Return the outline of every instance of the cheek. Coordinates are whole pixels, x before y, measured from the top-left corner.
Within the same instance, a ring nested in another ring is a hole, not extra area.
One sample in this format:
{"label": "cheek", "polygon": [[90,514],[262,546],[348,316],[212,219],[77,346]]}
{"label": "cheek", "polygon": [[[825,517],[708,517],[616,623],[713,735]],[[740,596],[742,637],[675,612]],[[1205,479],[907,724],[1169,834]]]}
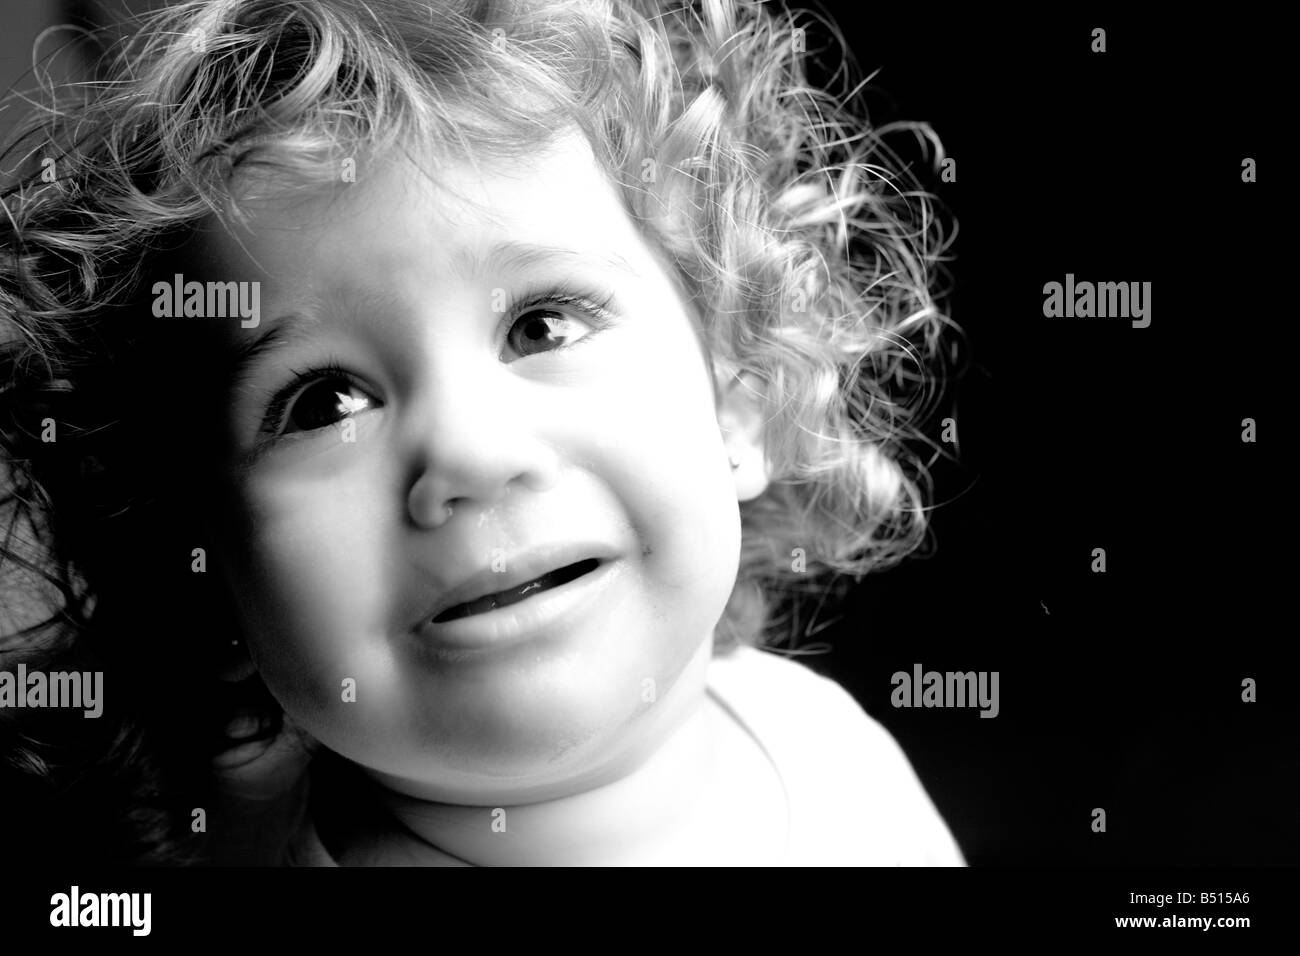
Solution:
{"label": "cheek", "polygon": [[718,463],[726,458],[717,422],[711,377],[685,315],[664,309],[637,322],[620,344],[620,354],[615,358],[612,400],[618,404],[618,414],[606,421],[619,432],[625,452],[649,475],[708,483],[700,492],[718,493]]}
{"label": "cheek", "polygon": [[712,382],[684,317],[680,324],[632,343],[638,359],[621,385],[619,440],[628,466],[617,472],[624,485],[620,493],[649,550],[644,559],[648,573],[661,587],[660,597],[666,602],[689,595],[706,608],[705,614],[719,616],[735,580],[740,548],[740,516],[734,483],[717,422]]}
{"label": "cheek", "polygon": [[315,480],[311,482],[271,481],[249,492],[250,512],[255,516],[241,545],[253,573],[248,585],[270,601],[313,616],[315,609],[336,605],[359,606],[358,599],[377,583],[373,522],[365,520],[350,482]]}
{"label": "cheek", "polygon": [[[390,678],[382,620],[384,565],[375,522],[367,519],[357,496],[326,482],[276,484],[270,480],[247,490],[249,532],[229,547],[231,577],[252,654],[268,687],[287,710],[314,732],[338,719],[363,717],[366,702],[381,699]],[[344,680],[356,681],[356,703],[344,701]],[[343,715],[339,704],[353,708]]]}

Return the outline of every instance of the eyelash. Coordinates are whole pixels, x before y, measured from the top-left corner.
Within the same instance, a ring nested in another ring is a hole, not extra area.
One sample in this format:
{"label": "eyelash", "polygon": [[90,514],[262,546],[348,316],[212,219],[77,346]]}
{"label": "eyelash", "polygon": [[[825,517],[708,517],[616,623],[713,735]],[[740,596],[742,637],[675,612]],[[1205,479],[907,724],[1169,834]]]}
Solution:
{"label": "eyelash", "polygon": [[[578,347],[612,324],[614,295],[606,293],[594,293],[566,283],[557,283],[541,291],[529,290],[518,296],[509,293],[498,332],[507,334],[516,322],[530,311],[552,303],[574,307],[593,325],[593,331],[575,343],[557,346],[550,352],[561,352]],[[284,424],[283,417],[290,403],[310,385],[322,379],[338,379],[347,382],[362,392],[366,390],[356,377],[331,359],[323,364],[302,370],[291,370],[291,379],[285,386],[276,391],[269,401],[260,431],[267,436],[264,443],[271,444],[292,436],[278,434]]]}
{"label": "eyelash", "polygon": [[[606,293],[596,293],[565,283],[558,283],[541,290],[528,290],[518,297],[508,295],[502,322],[497,332],[508,332],[515,322],[526,313],[543,305],[554,303],[576,307],[594,325],[594,334],[598,333],[612,324],[614,295]],[[578,343],[556,347],[553,352],[566,351],[586,341],[592,336],[586,336]]]}

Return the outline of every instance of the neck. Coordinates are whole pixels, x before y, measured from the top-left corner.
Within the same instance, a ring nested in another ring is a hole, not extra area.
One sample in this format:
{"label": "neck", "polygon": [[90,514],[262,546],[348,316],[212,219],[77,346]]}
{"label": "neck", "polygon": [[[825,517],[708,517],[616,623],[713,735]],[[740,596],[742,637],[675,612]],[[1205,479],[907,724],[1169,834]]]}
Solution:
{"label": "neck", "polygon": [[377,787],[378,801],[384,812],[366,834],[345,850],[343,862],[367,864],[520,865],[646,865],[692,858],[700,853],[703,837],[718,808],[709,805],[709,794],[716,792],[717,752],[726,716],[710,695],[700,693],[672,731],[644,761],[615,780],[558,798],[503,807],[435,803]]}

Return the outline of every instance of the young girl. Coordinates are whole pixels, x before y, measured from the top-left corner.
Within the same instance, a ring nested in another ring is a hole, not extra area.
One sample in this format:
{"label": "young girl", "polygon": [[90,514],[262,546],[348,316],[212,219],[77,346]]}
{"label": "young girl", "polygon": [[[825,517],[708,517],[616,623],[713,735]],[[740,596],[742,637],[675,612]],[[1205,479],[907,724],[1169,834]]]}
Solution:
{"label": "young girl", "polygon": [[848,102],[805,84],[808,35],[797,19],[761,3],[717,0],[681,7],[641,0],[451,3],[426,0],[202,0],[153,13],[82,102],[59,104],[17,144],[21,167],[5,194],[1,296],[8,521],[3,669],[103,672],[103,717],[37,709],[0,709],[5,793],[37,853],[129,861],[343,865],[682,864],[962,864],[962,855],[895,741],[836,684],[763,647],[797,642],[799,608],[910,552],[924,536],[924,469],[908,450],[925,370],[947,321],[932,302],[933,265],[945,246],[924,197]]}

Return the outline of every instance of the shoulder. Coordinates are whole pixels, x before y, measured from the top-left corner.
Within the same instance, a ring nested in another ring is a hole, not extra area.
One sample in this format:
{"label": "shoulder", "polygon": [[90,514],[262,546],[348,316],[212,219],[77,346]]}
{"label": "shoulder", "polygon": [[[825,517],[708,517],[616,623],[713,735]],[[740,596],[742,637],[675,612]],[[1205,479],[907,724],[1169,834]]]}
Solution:
{"label": "shoulder", "polygon": [[838,853],[856,857],[858,862],[909,865],[964,865],[965,861],[948,828],[895,737],[865,711],[841,685],[788,657],[755,648],[743,647],[713,659],[709,682],[769,753],[785,781],[802,820],[801,832],[835,843]]}
{"label": "shoulder", "polygon": [[[840,684],[815,672],[809,667],[787,656],[753,647],[740,647],[711,663],[710,684],[725,694],[749,705],[750,716],[759,717],[751,711],[756,704],[769,722],[785,728],[789,734],[800,738],[802,747],[821,751],[834,750],[847,757],[855,754],[863,758],[878,757],[893,765],[904,758],[900,747],[887,730],[868,714]],[[814,730],[821,732],[809,737],[808,732]]]}

